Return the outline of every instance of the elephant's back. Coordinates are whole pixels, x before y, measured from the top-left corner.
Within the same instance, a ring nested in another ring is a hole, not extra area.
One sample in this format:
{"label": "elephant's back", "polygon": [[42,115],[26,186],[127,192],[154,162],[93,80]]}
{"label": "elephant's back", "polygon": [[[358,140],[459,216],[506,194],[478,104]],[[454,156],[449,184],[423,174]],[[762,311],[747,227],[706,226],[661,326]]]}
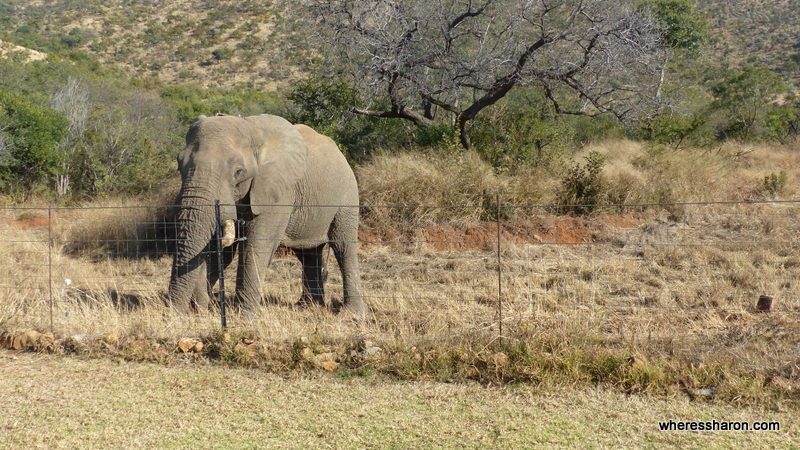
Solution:
{"label": "elephant's back", "polygon": [[307,162],[307,175],[308,187],[317,192],[310,192],[311,197],[315,197],[325,205],[333,204],[358,205],[358,190],[355,176],[348,162],[334,141],[330,138],[317,132],[307,125],[298,124],[294,126],[300,133],[306,143],[308,149]]}
{"label": "elephant's back", "polygon": [[[306,143],[308,149],[306,175],[298,187],[299,207],[293,212],[287,232],[287,243],[291,248],[293,243],[299,248],[312,247],[326,241],[331,223],[338,212],[345,206],[357,207],[359,203],[358,189],[355,176],[346,159],[334,141],[305,125],[295,125]],[[299,244],[304,241],[308,244]]]}

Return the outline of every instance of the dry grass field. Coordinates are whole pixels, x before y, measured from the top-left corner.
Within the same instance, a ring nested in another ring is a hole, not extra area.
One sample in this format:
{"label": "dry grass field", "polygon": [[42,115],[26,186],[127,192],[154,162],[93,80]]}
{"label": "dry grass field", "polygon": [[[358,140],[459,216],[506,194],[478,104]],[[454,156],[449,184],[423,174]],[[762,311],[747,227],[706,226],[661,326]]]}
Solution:
{"label": "dry grass field", "polygon": [[[142,224],[154,218],[154,209],[135,206],[143,201],[108,199],[78,208],[54,208],[49,228],[46,209],[4,209],[0,214],[0,244],[4,249],[0,310],[0,343],[36,350],[176,364],[191,362],[251,367],[286,375],[331,371],[343,378],[385,376],[398,380],[477,381],[486,385],[524,383],[549,392],[600,387],[613,392],[762,408],[796,414],[800,396],[800,303],[798,299],[800,204],[779,199],[796,197],[793,150],[755,151],[706,155],[703,167],[691,167],[699,158],[661,167],[664,184],[692,201],[715,198],[737,199],[757,193],[765,173],[787,169],[787,181],[773,202],[718,203],[603,208],[587,216],[555,215],[549,207],[502,207],[500,266],[502,329],[498,298],[497,223],[486,219],[487,205],[470,208],[385,208],[390,204],[413,204],[393,197],[421,195],[409,191],[380,191],[376,165],[360,171],[365,205],[361,257],[365,290],[371,313],[364,323],[323,310],[296,310],[291,307],[300,294],[300,265],[292,255],[277,256],[264,280],[265,305],[255,312],[229,314],[230,330],[221,333],[216,310],[181,316],[164,304],[171,258],[140,244]],[[493,180],[468,160],[457,188],[438,186],[435,164],[418,178],[433,199],[444,204],[457,191],[469,196],[473,186],[514,186],[511,175]],[[612,158],[606,173],[608,180],[643,178],[641,165],[626,165],[638,149],[622,142],[617,148],[628,148],[629,158]],[[341,298],[341,278],[331,257],[328,298],[331,303]],[[628,191],[632,198],[644,200],[655,187],[648,183]],[[775,299],[771,312],[759,312],[755,306],[760,294]],[[50,332],[50,266],[53,286],[53,337],[24,331]],[[48,253],[48,231],[52,234],[54,246]],[[475,183],[463,181],[476,172]],[[236,273],[227,273],[230,287]]]}
{"label": "dry grass field", "polygon": [[[167,367],[156,364],[0,352],[0,400],[4,406],[0,424],[3,437],[0,448],[38,447],[57,448],[199,448],[373,448],[486,447],[497,448],[564,447],[756,447],[789,448],[798,444],[797,415],[755,408],[697,403],[683,398],[665,399],[630,396],[596,389],[578,390],[567,387],[551,393],[528,385],[483,387],[473,383],[406,382],[382,379],[359,380],[312,374],[288,378],[253,370],[192,364]],[[780,420],[781,431],[759,432],[659,432],[658,420]]]}

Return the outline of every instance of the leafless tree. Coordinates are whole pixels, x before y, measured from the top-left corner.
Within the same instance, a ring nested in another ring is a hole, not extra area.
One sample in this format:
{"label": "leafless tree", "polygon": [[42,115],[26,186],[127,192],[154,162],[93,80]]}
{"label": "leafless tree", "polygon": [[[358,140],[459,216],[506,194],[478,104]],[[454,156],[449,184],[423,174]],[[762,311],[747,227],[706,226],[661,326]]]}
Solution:
{"label": "leafless tree", "polygon": [[623,121],[653,110],[663,56],[662,31],[656,21],[646,12],[625,1],[609,0],[306,0],[305,5],[313,14],[314,28],[329,60],[355,80],[366,101],[365,105],[354,105],[352,112],[370,116],[405,119],[423,127],[434,124],[438,114],[449,114],[464,146],[469,147],[467,125],[484,109],[494,104],[516,86],[539,85],[558,113],[594,115],[608,112]]}
{"label": "leafless tree", "polygon": [[59,143],[59,148],[64,156],[60,173],[56,175],[56,192],[59,197],[66,195],[70,189],[70,167],[77,147],[82,141],[86,129],[90,106],[88,89],[77,79],[70,77],[63,88],[52,96],[51,105],[53,109],[62,113],[68,120],[67,136]]}

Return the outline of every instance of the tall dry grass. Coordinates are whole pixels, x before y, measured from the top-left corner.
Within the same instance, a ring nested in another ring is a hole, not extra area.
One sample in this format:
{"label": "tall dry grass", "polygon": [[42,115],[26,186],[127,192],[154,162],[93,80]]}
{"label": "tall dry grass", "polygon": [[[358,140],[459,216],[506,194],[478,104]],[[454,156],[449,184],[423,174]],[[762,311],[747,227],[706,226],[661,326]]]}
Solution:
{"label": "tall dry grass", "polygon": [[[276,258],[263,280],[265,304],[254,312],[231,312],[229,335],[220,334],[216,310],[180,315],[165,303],[170,256],[115,251],[99,244],[136,238],[137,222],[153,216],[135,207],[56,210],[52,225],[56,239],[52,250],[47,247],[47,232],[36,212],[4,210],[0,219],[0,243],[8,260],[0,269],[4,282],[0,304],[0,331],[50,327],[50,278],[48,256],[52,259],[54,330],[62,338],[61,350],[106,353],[132,358],[169,360],[180,357],[174,346],[180,337],[199,337],[207,343],[203,356],[276,370],[312,369],[319,357],[334,358],[341,374],[383,373],[398,377],[609,386],[623,391],[692,396],[780,406],[797,401],[800,390],[797,349],[800,344],[800,304],[794,294],[800,270],[796,239],[800,226],[800,204],[687,205],[679,217],[658,208],[603,211],[587,218],[554,217],[548,208],[535,206],[554,195],[558,181],[534,170],[497,175],[472,155],[452,155],[440,160],[432,156],[384,155],[358,171],[365,205],[402,205],[379,212],[368,208],[364,221],[371,227],[435,227],[445,222],[452,226],[408,239],[372,239],[361,250],[364,288],[371,311],[367,322],[356,322],[323,309],[297,310],[290,307],[301,294],[299,262],[289,255]],[[744,198],[756,191],[765,174],[781,170],[790,172],[781,196],[788,198],[796,193],[793,150],[733,147],[705,154],[652,154],[636,143],[623,142],[594,147],[609,154],[604,176],[611,187],[625,176],[631,201],[646,201],[662,189],[691,200]],[[515,221],[504,225],[501,250],[502,338],[500,332],[497,253],[472,241],[488,200],[496,188],[528,206],[513,209]],[[328,301],[341,299],[341,277],[331,257]],[[774,311],[760,314],[753,305],[762,293],[775,298]],[[482,205],[468,209],[416,209],[413,204],[458,206],[461,202]],[[367,344],[383,350],[369,358],[359,355]],[[69,251],[75,241],[94,242],[81,252]],[[471,243],[459,249],[448,242]],[[225,274],[232,287],[235,272]]]}

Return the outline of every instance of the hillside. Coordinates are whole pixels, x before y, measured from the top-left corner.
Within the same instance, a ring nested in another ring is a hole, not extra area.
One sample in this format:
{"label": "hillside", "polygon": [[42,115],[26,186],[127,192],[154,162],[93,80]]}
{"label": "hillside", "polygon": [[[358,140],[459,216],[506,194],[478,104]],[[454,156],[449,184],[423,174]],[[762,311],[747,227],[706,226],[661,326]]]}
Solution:
{"label": "hillside", "polygon": [[[287,39],[285,29],[276,34],[275,27],[285,23],[283,14],[298,14],[297,11],[282,11],[273,1],[148,0],[103,2],[95,0],[22,1],[18,0],[0,0],[0,38],[45,52],[54,47],[82,49],[96,56],[102,62],[116,65],[137,76],[155,77],[164,82],[192,82],[207,86],[246,84],[258,87],[271,87],[300,70],[296,56],[305,48],[302,39]],[[796,83],[800,80],[800,19],[795,0],[697,0],[698,7],[707,14],[713,40],[708,50],[722,63],[735,66],[745,62],[766,65]]]}
{"label": "hillside", "polygon": [[0,11],[7,14],[0,22],[4,31],[0,38],[33,48],[81,49],[95,56],[103,63],[120,67],[134,76],[154,77],[165,83],[190,82],[206,86],[245,84],[263,87],[274,86],[275,80],[287,79],[292,69],[281,61],[281,41],[271,33],[277,17],[270,1],[211,1],[199,0],[102,2],[89,0],[71,1],[43,1],[27,2],[13,0],[0,2]]}
{"label": "hillside", "polygon": [[796,84],[800,81],[800,6],[796,0],[696,0],[697,5],[706,13],[712,34],[712,41],[710,51],[731,65],[746,63],[768,66]]}

